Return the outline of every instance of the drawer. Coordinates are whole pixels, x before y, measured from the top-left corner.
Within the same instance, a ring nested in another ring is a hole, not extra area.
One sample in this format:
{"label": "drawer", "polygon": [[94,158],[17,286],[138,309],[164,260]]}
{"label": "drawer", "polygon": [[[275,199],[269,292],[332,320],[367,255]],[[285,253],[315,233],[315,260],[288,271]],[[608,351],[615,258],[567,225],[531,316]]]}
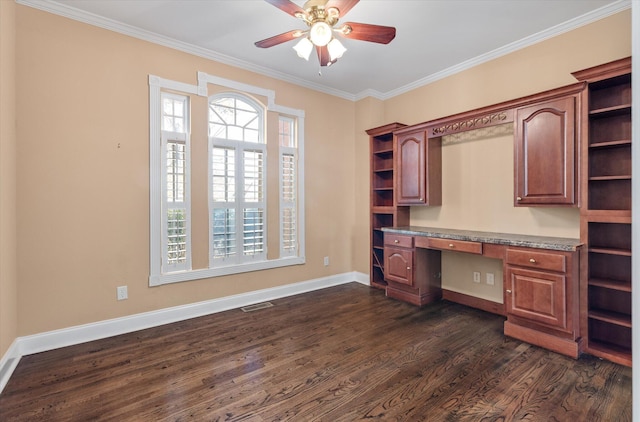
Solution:
{"label": "drawer", "polygon": [[452,250],[450,251],[464,252],[476,254],[482,254],[482,243],[478,242],[456,240],[436,238],[429,238],[429,246],[431,249]]}
{"label": "drawer", "polygon": [[384,237],[384,245],[392,245],[400,247],[413,248],[413,238],[412,236],[393,234],[385,232]]}
{"label": "drawer", "polygon": [[566,272],[566,258],[564,255],[550,252],[540,252],[529,250],[525,250],[507,249],[506,256],[506,260],[507,264],[522,266],[532,268],[543,269],[560,272]]}

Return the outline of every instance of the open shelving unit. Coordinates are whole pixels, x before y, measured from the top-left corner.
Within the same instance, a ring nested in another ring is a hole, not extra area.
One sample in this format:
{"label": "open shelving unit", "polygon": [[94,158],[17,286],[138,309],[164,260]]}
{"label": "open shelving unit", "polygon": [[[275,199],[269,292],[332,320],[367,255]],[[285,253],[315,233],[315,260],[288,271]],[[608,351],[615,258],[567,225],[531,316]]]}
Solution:
{"label": "open shelving unit", "polygon": [[586,335],[585,352],[631,367],[631,265],[632,259],[631,240],[631,62],[628,58],[574,73],[575,78],[588,83],[583,104],[587,104],[585,123],[582,136],[584,140],[582,153],[583,177],[582,191],[585,204],[581,211],[581,239],[588,246],[581,269],[582,277],[581,285],[583,308],[582,328]]}
{"label": "open shelving unit", "polygon": [[370,169],[371,173],[370,184],[371,189],[370,196],[370,245],[371,249],[370,268],[370,286],[385,289],[387,284],[384,280],[383,237],[382,227],[403,226],[409,224],[409,207],[397,207],[394,188],[397,175],[395,165],[395,145],[393,131],[407,126],[398,122],[371,129],[366,131],[370,138]]}

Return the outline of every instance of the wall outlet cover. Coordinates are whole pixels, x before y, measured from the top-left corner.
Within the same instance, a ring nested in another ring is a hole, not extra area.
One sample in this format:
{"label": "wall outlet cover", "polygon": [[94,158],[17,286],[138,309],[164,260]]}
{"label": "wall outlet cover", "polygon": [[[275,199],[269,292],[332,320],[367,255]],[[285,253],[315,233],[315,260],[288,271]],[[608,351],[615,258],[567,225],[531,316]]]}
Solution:
{"label": "wall outlet cover", "polygon": [[493,273],[487,273],[486,276],[486,281],[487,285],[494,285],[495,283],[495,278]]}
{"label": "wall outlet cover", "polygon": [[128,299],[128,291],[127,286],[118,286],[117,289],[117,300],[124,300]]}

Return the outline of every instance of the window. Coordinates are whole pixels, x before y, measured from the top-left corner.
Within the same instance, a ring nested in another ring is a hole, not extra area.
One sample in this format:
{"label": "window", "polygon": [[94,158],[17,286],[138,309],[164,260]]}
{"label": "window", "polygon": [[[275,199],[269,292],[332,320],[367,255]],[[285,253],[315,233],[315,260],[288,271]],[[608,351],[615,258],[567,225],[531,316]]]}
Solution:
{"label": "window", "polygon": [[[271,91],[198,72],[198,85],[193,85],[149,75],[150,239],[150,271],[149,282],[151,286],[301,264],[305,263],[304,250],[304,181],[303,154],[304,112],[275,104],[275,93]],[[191,116],[208,122],[208,128],[191,137]],[[278,136],[268,140],[266,133],[267,122],[278,125]],[[208,96],[210,85],[228,88],[233,92]],[[267,183],[268,179],[274,185],[271,200],[267,202]],[[268,245],[274,245],[271,258],[267,253]],[[265,100],[263,104],[249,95],[255,95]],[[267,161],[267,148],[275,154]],[[273,238],[267,239],[267,233],[273,233]]]}
{"label": "window", "polygon": [[281,256],[296,256],[298,251],[297,234],[297,221],[296,217],[297,203],[297,177],[296,173],[297,163],[297,151],[295,127],[295,120],[289,117],[279,116],[279,139],[280,161],[280,252]]}
{"label": "window", "polygon": [[164,166],[162,174],[162,237],[163,254],[161,262],[163,272],[186,270],[190,268],[189,203],[188,195],[189,191],[189,161],[188,156],[189,138],[187,129],[189,125],[188,114],[188,98],[184,96],[162,93],[162,128],[161,133],[163,162]]}
{"label": "window", "polygon": [[266,147],[264,141],[263,124],[264,114],[261,106],[248,97],[236,94],[225,94],[211,97],[209,104],[209,137],[211,156],[210,210],[211,214],[210,233],[211,240],[210,259],[210,267],[231,265],[240,263],[266,259],[266,203],[265,199]]}

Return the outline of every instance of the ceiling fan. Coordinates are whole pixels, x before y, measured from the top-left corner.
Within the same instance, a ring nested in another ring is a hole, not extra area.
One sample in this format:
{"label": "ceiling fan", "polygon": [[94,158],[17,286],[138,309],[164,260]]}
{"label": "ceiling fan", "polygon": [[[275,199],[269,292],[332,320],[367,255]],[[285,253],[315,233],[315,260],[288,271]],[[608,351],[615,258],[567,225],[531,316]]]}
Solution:
{"label": "ceiling fan", "polygon": [[347,22],[338,27],[335,27],[339,20],[360,1],[358,0],[309,0],[301,7],[289,0],[264,0],[285,12],[305,22],[309,29],[304,30],[293,30],[256,42],[256,47],[267,48],[292,40],[300,38],[299,42],[293,47],[299,56],[308,61],[314,46],[321,66],[329,66],[337,61],[342,56],[346,49],[334,35],[335,34],[345,38],[387,44],[394,39],[397,30],[393,27],[351,22]]}

